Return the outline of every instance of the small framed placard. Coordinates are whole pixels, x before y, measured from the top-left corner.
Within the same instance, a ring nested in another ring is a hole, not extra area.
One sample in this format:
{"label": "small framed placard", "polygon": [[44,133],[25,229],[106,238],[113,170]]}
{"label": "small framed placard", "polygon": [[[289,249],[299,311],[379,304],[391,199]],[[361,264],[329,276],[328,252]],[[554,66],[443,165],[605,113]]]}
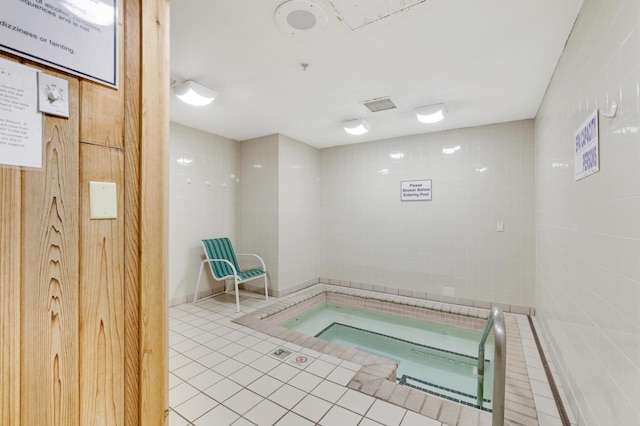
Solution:
{"label": "small framed placard", "polygon": [[431,178],[426,180],[415,180],[401,181],[401,201],[432,201],[432,182]]}

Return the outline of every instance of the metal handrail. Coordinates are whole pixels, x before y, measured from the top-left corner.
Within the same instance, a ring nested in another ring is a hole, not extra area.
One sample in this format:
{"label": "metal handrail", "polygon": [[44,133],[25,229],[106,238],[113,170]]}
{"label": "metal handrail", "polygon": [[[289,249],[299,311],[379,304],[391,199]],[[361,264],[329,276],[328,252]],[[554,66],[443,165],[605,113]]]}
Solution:
{"label": "metal handrail", "polygon": [[492,309],[484,329],[483,334],[478,347],[478,405],[482,407],[483,395],[484,375],[485,353],[485,345],[487,337],[492,329],[494,333],[494,369],[493,392],[492,426],[504,426],[506,368],[506,331],[503,312],[498,306]]}

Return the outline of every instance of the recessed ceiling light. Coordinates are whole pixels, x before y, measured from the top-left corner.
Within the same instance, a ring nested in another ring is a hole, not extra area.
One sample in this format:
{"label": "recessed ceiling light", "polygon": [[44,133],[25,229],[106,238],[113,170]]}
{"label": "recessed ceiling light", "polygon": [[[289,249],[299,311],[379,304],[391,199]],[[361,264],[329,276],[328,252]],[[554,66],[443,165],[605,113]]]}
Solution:
{"label": "recessed ceiling light", "polygon": [[361,135],[366,133],[372,128],[371,124],[367,121],[363,119],[356,119],[354,120],[350,120],[343,123],[344,130],[348,133],[352,135]]}
{"label": "recessed ceiling light", "polygon": [[214,100],[217,95],[215,91],[190,80],[187,80],[172,87],[172,90],[175,95],[184,102],[196,106],[204,106],[209,104]]}
{"label": "recessed ceiling light", "polygon": [[441,104],[430,105],[428,106],[419,107],[414,110],[419,121],[426,124],[431,124],[436,123],[444,119],[444,113],[446,110],[445,105],[441,103]]}

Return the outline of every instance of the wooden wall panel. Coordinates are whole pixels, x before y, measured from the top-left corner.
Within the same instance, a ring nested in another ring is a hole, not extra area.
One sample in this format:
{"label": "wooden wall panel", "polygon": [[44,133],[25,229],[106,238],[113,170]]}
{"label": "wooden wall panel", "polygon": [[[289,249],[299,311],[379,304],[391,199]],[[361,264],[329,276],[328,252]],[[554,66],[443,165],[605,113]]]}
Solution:
{"label": "wooden wall panel", "polygon": [[[119,25],[120,88],[107,88],[0,52],[0,57],[16,60],[69,81],[70,118],[45,117],[43,126],[44,166],[40,172],[0,168],[0,403],[0,425],[40,426],[114,424],[159,426],[168,423],[168,337],[166,288],[167,178],[166,168],[168,131],[168,39],[169,0],[123,0]],[[89,222],[86,210],[86,180],[103,178],[119,181],[120,218],[112,224]]]}
{"label": "wooden wall panel", "polygon": [[167,180],[168,136],[169,116],[168,112],[169,98],[169,40],[169,0],[141,0],[142,9],[141,30],[141,113],[140,129],[141,133],[140,166],[141,183],[140,204],[140,345],[140,377],[140,418],[143,425],[155,426],[168,424],[168,330],[167,271],[168,189]]}
{"label": "wooden wall panel", "polygon": [[78,80],[69,77],[70,119],[64,119],[45,116],[43,128],[43,169],[39,171],[24,171],[22,182],[22,242],[21,246],[22,278],[22,321],[21,416],[23,425],[76,425],[79,411],[78,374],[78,222],[79,200],[78,172],[79,168],[78,123]]}
{"label": "wooden wall panel", "polygon": [[[81,113],[80,120],[80,142],[119,148],[123,148],[124,108],[124,92],[122,84],[123,76],[129,73],[124,64],[123,57],[124,37],[126,25],[123,20],[123,6],[132,1],[121,1],[118,11],[117,39],[118,43],[117,50],[120,64],[118,80],[119,88],[115,89],[87,80],[82,80],[80,88]],[[139,23],[135,23],[131,30],[139,31]]]}
{"label": "wooden wall panel", "polygon": [[21,173],[18,169],[0,168],[0,319],[0,424],[4,426],[18,426],[20,422],[19,414],[20,402],[20,326],[21,322],[20,309],[20,291],[21,283],[20,278],[21,208]]}
{"label": "wooden wall panel", "polygon": [[123,148],[123,132],[124,98],[122,90],[117,90],[89,81],[81,81],[81,89],[82,109],[80,127],[80,141],[88,143],[110,147]]}
{"label": "wooden wall panel", "polygon": [[125,266],[124,288],[125,294],[125,425],[140,425],[140,401],[139,392],[140,370],[140,335],[139,331],[140,267],[139,259],[140,247],[139,241],[140,225],[140,159],[140,92],[141,80],[140,76],[141,66],[140,62],[141,40],[140,18],[141,10],[139,1],[128,1],[123,4],[124,25],[126,29],[124,36],[124,64],[127,71],[123,76],[121,83],[125,101],[124,141],[125,171],[125,256],[124,260]]}
{"label": "wooden wall panel", "polygon": [[[80,425],[112,425],[123,424],[124,418],[124,222],[124,156],[122,150],[83,143],[80,147],[80,191],[81,195],[80,248],[80,289],[79,293],[80,319]],[[118,218],[101,220],[90,219],[89,181],[116,182]]]}

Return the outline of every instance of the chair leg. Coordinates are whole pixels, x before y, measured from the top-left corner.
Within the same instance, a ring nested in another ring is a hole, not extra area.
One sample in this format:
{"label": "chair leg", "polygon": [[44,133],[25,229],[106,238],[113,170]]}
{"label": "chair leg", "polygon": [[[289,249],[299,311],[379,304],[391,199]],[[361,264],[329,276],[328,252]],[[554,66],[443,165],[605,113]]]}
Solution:
{"label": "chair leg", "polygon": [[237,310],[238,314],[240,312],[239,295],[239,290],[237,278],[234,279],[235,285],[235,294],[236,300]]}
{"label": "chair leg", "polygon": [[194,304],[197,300],[200,282],[201,280],[202,271],[203,273],[204,262],[201,262],[201,264],[200,268],[196,285],[193,301]]}
{"label": "chair leg", "polygon": [[264,277],[265,285],[265,300],[268,300],[268,286],[267,277],[265,273]]}

